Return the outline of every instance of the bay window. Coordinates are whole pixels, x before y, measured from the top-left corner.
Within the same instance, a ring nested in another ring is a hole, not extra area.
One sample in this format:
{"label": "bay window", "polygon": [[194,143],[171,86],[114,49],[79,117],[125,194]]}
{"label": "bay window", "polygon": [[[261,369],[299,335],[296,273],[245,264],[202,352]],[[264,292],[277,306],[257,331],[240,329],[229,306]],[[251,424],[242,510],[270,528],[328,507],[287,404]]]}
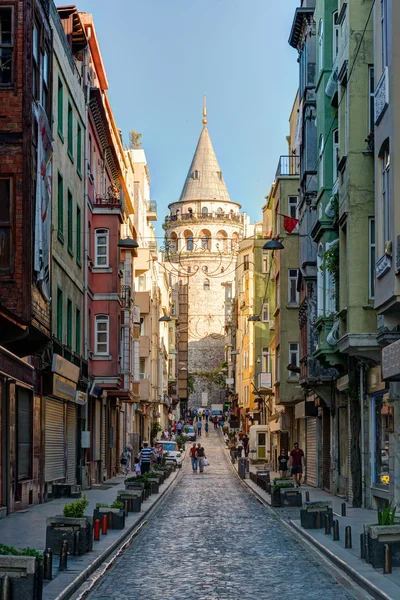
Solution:
{"label": "bay window", "polygon": [[96,229],[95,234],[95,267],[109,267],[109,233],[108,229]]}

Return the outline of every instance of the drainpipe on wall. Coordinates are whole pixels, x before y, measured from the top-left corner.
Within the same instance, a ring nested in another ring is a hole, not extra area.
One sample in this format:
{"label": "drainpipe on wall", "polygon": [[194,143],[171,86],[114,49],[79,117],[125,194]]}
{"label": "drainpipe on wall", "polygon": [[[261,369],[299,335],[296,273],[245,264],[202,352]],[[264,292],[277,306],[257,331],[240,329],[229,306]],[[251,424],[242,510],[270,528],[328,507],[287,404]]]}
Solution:
{"label": "drainpipe on wall", "polygon": [[363,362],[361,362],[360,367],[360,400],[361,416],[360,414],[361,422],[361,483],[362,487],[361,492],[361,506],[365,508],[365,463],[364,459],[365,449],[365,440],[364,417],[364,378],[365,366]]}

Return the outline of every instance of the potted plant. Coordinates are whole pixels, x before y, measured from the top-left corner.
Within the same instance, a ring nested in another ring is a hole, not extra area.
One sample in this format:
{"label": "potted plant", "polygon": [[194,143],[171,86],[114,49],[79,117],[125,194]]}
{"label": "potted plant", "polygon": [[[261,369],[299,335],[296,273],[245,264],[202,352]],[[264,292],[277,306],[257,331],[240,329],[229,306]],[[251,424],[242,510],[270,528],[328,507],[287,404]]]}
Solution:
{"label": "potted plant", "polygon": [[41,600],[43,587],[43,554],[35,549],[29,548],[18,549],[14,547],[0,544],[0,570],[12,578],[12,585],[11,600],[18,600],[24,598],[28,598],[31,600]]}
{"label": "potted plant", "polygon": [[282,496],[281,492],[289,488],[291,489],[294,488],[293,483],[285,481],[287,482],[277,482],[273,484],[271,491],[271,506],[278,507],[282,507]]}
{"label": "potted plant", "polygon": [[97,519],[101,520],[104,514],[107,514],[108,518],[108,529],[123,529],[125,526],[125,516],[124,503],[120,501],[116,500],[110,505],[101,503],[96,503],[96,508],[93,515],[93,522]]}
{"label": "potted plant", "polygon": [[391,550],[392,566],[400,566],[400,523],[396,518],[396,507],[392,507],[392,503],[383,508],[378,508],[377,514],[378,520],[378,524],[365,524],[364,529],[366,548],[366,560],[371,563],[374,568],[383,568],[384,564],[384,547],[386,544],[390,546]]}
{"label": "potted plant", "polygon": [[85,510],[89,504],[85,494],[82,499],[65,505],[63,511],[63,515],[58,515],[46,518],[46,548],[51,548],[53,554],[60,554],[61,544],[65,539],[68,543],[68,550],[71,554],[80,556],[92,549],[93,544],[92,527],[93,523],[92,518],[84,515]]}

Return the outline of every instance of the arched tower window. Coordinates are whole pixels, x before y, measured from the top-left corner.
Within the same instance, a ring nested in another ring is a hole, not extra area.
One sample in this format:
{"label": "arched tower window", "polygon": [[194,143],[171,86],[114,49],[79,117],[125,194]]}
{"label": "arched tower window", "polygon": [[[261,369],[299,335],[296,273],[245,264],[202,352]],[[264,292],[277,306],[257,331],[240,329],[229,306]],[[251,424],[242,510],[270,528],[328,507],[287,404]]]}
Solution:
{"label": "arched tower window", "polygon": [[231,249],[234,250],[236,249],[238,244],[239,238],[239,236],[237,232],[235,232],[232,234],[231,243]]}
{"label": "arched tower window", "polygon": [[185,230],[184,235],[186,247],[186,250],[191,251],[193,251],[194,247],[193,233],[189,230]]}
{"label": "arched tower window", "polygon": [[201,248],[204,250],[211,250],[211,232],[208,230],[202,230],[199,235],[199,239],[201,243]]}
{"label": "arched tower window", "polygon": [[226,231],[220,231],[218,232],[217,233],[217,238],[218,250],[223,252],[227,251],[228,247],[228,237]]}
{"label": "arched tower window", "polygon": [[205,279],[203,283],[203,290],[208,291],[210,290],[210,283],[208,279]]}
{"label": "arched tower window", "polygon": [[168,246],[170,253],[176,253],[178,248],[178,237],[176,233],[174,232],[172,232],[170,237],[169,240],[169,244]]}
{"label": "arched tower window", "polygon": [[208,208],[206,207],[202,207],[202,215],[208,215]]}

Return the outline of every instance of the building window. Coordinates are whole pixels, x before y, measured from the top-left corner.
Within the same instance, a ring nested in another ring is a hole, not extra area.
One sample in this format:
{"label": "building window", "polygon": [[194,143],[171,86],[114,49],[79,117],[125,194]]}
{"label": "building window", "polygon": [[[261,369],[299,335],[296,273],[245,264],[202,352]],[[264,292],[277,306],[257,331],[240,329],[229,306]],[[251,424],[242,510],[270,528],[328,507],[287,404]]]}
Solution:
{"label": "building window", "polygon": [[338,23],[338,11],[337,11],[333,13],[333,61],[334,61],[338,54],[339,50],[339,35],[340,27]]}
{"label": "building window", "polygon": [[382,72],[388,64],[388,56],[387,33],[387,0],[381,0],[381,50]]}
{"label": "building window", "polygon": [[319,189],[323,188],[324,184],[324,166],[323,162],[324,158],[324,137],[325,136],[321,135],[319,141],[319,150],[318,169],[319,185]]}
{"label": "building window", "polygon": [[63,342],[63,293],[61,288],[57,286],[57,322],[56,326],[57,330],[57,339],[62,342]]}
{"label": "building window", "polygon": [[297,291],[297,287],[298,269],[288,269],[288,305],[294,304],[298,305],[299,299],[299,292]]}
{"label": "building window", "polygon": [[42,76],[41,99],[41,103],[46,113],[47,113],[50,104],[49,99],[50,101],[49,94],[49,54],[47,50],[44,50],[42,57]]}
{"label": "building window", "polygon": [[210,290],[210,283],[208,279],[206,279],[205,281],[204,279],[203,286],[203,290],[208,291]]}
{"label": "building window", "polygon": [[268,347],[263,347],[262,350],[262,372],[271,372],[270,363],[270,351]]}
{"label": "building window", "polygon": [[262,260],[262,271],[263,273],[267,273],[269,272],[270,258],[270,252],[268,251],[263,251]]}
{"label": "building window", "polygon": [[6,271],[11,269],[11,254],[12,210],[12,186],[10,178],[0,178],[0,271]]}
{"label": "building window", "polygon": [[12,83],[13,71],[13,11],[11,7],[2,7],[0,10],[0,85],[8,86]]}
{"label": "building window", "polygon": [[335,183],[338,177],[338,166],[340,158],[339,149],[339,131],[340,130],[336,129],[333,132],[332,136],[333,146],[333,180],[332,178],[333,183]]}
{"label": "building window", "polygon": [[262,307],[262,321],[265,322],[269,322],[270,316],[269,303],[268,301],[264,301]]}
{"label": "building window", "polygon": [[373,483],[383,485],[389,486],[389,444],[391,424],[393,421],[393,406],[389,405],[387,394],[383,396],[377,396],[373,397],[373,436],[374,466]]}
{"label": "building window", "polygon": [[245,385],[247,386],[244,386],[244,405],[248,405],[249,401],[249,386]]}
{"label": "building window", "polygon": [[63,211],[64,207],[63,194],[63,179],[62,175],[58,171],[57,189],[57,199],[58,221],[58,237],[62,243],[64,243],[63,226],[63,221],[64,215]]}
{"label": "building window", "polygon": [[[288,214],[291,218],[298,219],[298,197],[296,196],[288,196]],[[297,227],[292,231],[297,231],[299,226],[295,226]]]}
{"label": "building window", "polygon": [[39,32],[36,23],[34,23],[32,33],[32,95],[35,100],[38,100],[39,93],[38,90],[39,86],[38,82],[39,78],[39,59],[40,55],[39,44]]}
{"label": "building window", "polygon": [[322,18],[319,22],[318,35],[318,50],[319,70],[321,71],[323,68],[323,50],[324,36],[323,25],[323,21]]}
{"label": "building window", "polygon": [[67,300],[67,347],[72,348],[73,329],[72,318],[73,320],[72,311],[72,301],[69,297]]}
{"label": "building window", "polygon": [[249,270],[249,255],[244,255],[243,260],[243,269],[246,270],[244,271]]}
{"label": "building window", "polygon": [[[295,367],[299,367],[299,343],[289,343],[289,365],[291,365]],[[289,377],[298,378],[298,377],[297,373],[290,371],[289,372]]]}
{"label": "building window", "polygon": [[[222,171],[218,171],[217,173],[219,180],[223,181],[221,180],[223,180],[223,176]],[[221,211],[219,212],[223,212],[222,209],[218,209]]]}
{"label": "building window", "polygon": [[202,214],[204,215],[208,215],[208,209],[207,207],[203,207],[202,210]]}
{"label": "building window", "polygon": [[375,298],[375,266],[376,260],[375,237],[375,218],[369,218],[369,299],[372,300]]}
{"label": "building window", "polygon": [[144,317],[140,317],[140,336],[144,336],[145,334],[145,324]]}
{"label": "building window", "polygon": [[62,140],[63,140],[63,84],[59,76],[58,81],[58,86],[57,109],[57,119],[58,121],[57,126],[57,130]]}
{"label": "building window", "polygon": [[95,232],[95,267],[108,267],[109,263],[109,231],[106,229],[96,229]]}
{"label": "building window", "polygon": [[244,353],[244,357],[243,366],[244,370],[248,370],[249,366],[249,352],[247,349]]}
{"label": "building window", "polygon": [[77,206],[76,209],[76,260],[79,266],[81,266],[81,243],[82,239],[81,222],[81,210],[79,206]]}
{"label": "building window", "polygon": [[82,130],[80,125],[78,122],[77,127],[77,171],[80,176],[82,175]]}
{"label": "building window", "polygon": [[381,159],[382,167],[382,211],[383,233],[383,244],[390,241],[391,237],[390,216],[390,187],[389,183],[390,169],[390,155],[389,146],[387,146],[385,150]]}
{"label": "building window", "polygon": [[205,235],[203,235],[201,239],[202,250],[203,249],[209,249],[209,237]]}
{"label": "building window", "polygon": [[67,122],[68,130],[67,134],[68,154],[72,161],[73,159],[73,110],[71,105],[69,101],[68,104],[68,120]]}
{"label": "building window", "polygon": [[374,129],[375,121],[374,106],[375,102],[374,89],[375,86],[374,67],[370,65],[369,70],[369,95],[368,118],[368,132],[372,132]]}
{"label": "building window", "polygon": [[17,389],[16,426],[16,444],[17,480],[20,481],[31,479],[32,449],[32,396],[30,391],[19,386]]}
{"label": "building window", "polygon": [[67,197],[67,237],[68,251],[72,256],[73,252],[73,199],[71,191],[68,188]]}
{"label": "building window", "polygon": [[139,376],[140,380],[141,380],[146,378],[145,359],[141,358],[139,362]]}
{"label": "building window", "polygon": [[199,180],[200,176],[200,172],[197,170],[195,170],[193,174],[193,178],[196,180]]}
{"label": "building window", "polygon": [[95,318],[95,353],[99,355],[109,355],[109,317],[106,315],[97,315]]}
{"label": "building window", "polygon": [[77,306],[76,308],[75,317],[75,336],[76,334],[75,343],[75,350],[76,354],[80,355],[81,353],[81,314],[80,310]]}

